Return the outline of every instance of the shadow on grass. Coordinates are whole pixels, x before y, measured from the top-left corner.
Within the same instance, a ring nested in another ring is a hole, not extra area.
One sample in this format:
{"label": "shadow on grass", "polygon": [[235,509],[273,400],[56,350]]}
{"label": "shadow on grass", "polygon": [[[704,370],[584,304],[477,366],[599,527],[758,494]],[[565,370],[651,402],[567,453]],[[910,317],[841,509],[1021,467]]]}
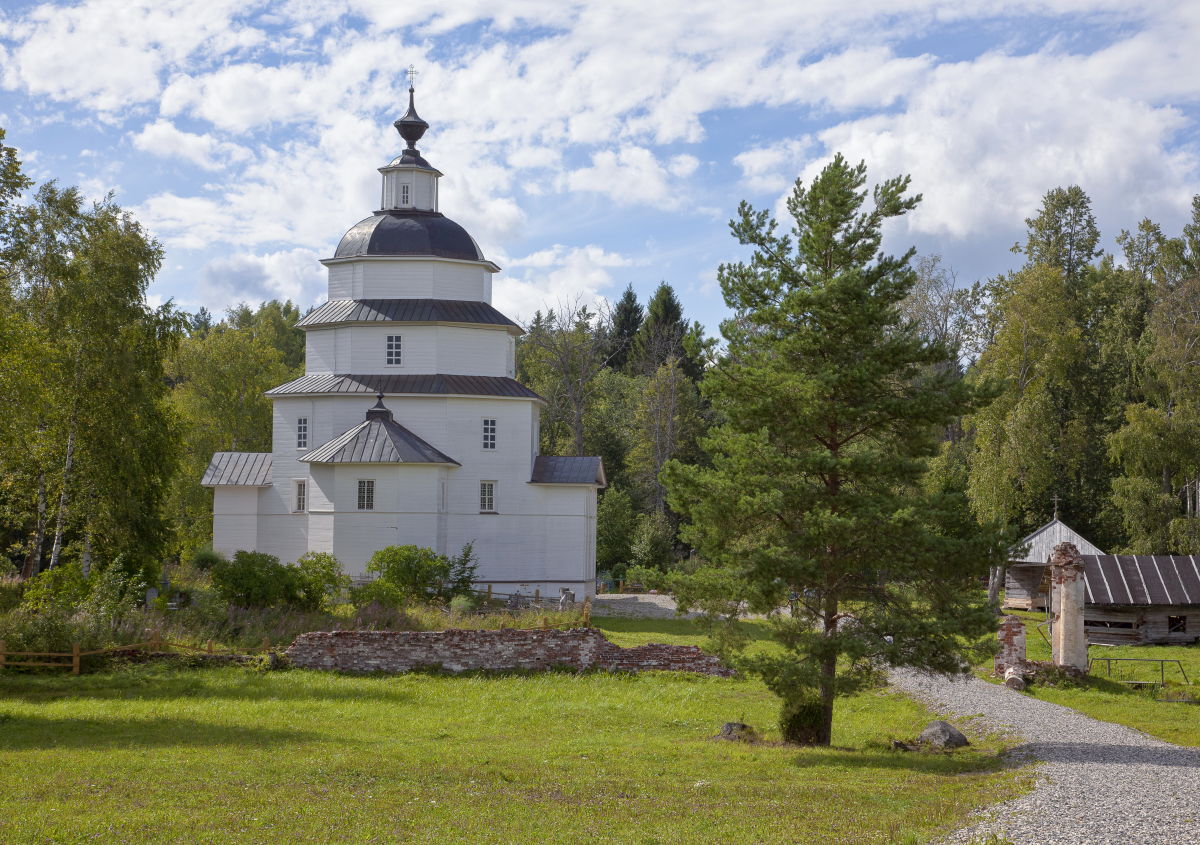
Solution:
{"label": "shadow on grass", "polygon": [[[215,669],[193,668],[136,667],[127,670],[80,676],[16,674],[0,674],[0,697],[32,702],[72,699],[141,700],[195,699],[252,702],[286,701],[357,702],[404,704],[412,701],[412,693],[373,682],[367,690],[359,683],[296,683],[288,677],[291,673],[259,673],[243,669],[227,668]],[[364,680],[359,675],[354,681]]]}
{"label": "shadow on grass", "polygon": [[0,751],[15,751],[58,748],[71,749],[105,750],[129,748],[205,747],[225,745],[263,748],[277,745],[326,740],[326,736],[301,730],[220,725],[192,720],[173,718],[135,719],[57,718],[41,716],[15,716],[0,713]]}
{"label": "shadow on grass", "polygon": [[968,773],[986,773],[1003,767],[1003,762],[999,756],[981,756],[979,752],[909,752],[884,749],[849,750],[830,748],[803,752],[791,762],[798,769],[820,769],[859,768],[889,770],[900,770],[912,772],[956,776]]}

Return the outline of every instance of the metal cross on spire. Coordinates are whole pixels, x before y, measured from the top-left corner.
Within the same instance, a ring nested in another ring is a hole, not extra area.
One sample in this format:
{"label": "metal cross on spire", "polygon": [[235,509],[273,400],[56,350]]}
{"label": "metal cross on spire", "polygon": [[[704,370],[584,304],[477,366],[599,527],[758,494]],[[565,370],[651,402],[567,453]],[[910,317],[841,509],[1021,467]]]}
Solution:
{"label": "metal cross on spire", "polygon": [[1053,501],[1054,509],[1053,517],[1056,521],[1059,517],[1059,496],[1056,492],[1052,497]]}
{"label": "metal cross on spire", "polygon": [[408,78],[410,90],[414,89],[415,76],[419,74],[419,72],[415,70],[415,66],[411,64],[410,65],[406,72]]}

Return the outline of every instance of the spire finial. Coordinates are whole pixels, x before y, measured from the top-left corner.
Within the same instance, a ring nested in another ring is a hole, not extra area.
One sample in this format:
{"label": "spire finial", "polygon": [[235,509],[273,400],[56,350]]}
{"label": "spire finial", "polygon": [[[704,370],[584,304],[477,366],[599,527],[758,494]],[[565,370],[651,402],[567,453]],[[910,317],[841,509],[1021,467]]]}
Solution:
{"label": "spire finial", "polygon": [[365,417],[366,421],[391,421],[393,418],[392,412],[383,404],[384,395],[381,391],[377,393],[377,403],[372,407],[367,410]]}
{"label": "spire finial", "polygon": [[408,110],[403,117],[393,123],[401,136],[407,143],[407,149],[416,152],[415,144],[429,127],[428,123],[419,117],[416,111],[414,98],[415,94],[414,81],[418,72],[412,64],[406,72],[409,84],[409,103]]}
{"label": "spire finial", "polygon": [[1059,519],[1059,496],[1056,492],[1052,497],[1054,508],[1053,517],[1054,521]]}

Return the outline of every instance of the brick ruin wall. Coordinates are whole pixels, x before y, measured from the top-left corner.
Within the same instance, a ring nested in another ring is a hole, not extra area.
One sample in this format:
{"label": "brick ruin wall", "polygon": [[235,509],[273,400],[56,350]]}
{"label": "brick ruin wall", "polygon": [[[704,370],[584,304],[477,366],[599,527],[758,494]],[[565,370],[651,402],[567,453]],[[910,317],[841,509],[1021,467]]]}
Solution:
{"label": "brick ruin wall", "polygon": [[998,633],[999,649],[994,659],[994,670],[996,675],[1003,675],[1006,669],[1013,666],[1020,666],[1026,661],[1026,642],[1025,627],[1021,618],[1013,615],[1003,617]]}
{"label": "brick ruin wall", "polygon": [[547,670],[561,667],[575,670],[598,669],[629,672],[656,670],[692,672],[727,677],[736,673],[717,658],[693,646],[651,644],[626,649],[609,642],[599,630],[590,627],[565,630],[549,629],[454,630],[435,632],[363,631],[308,632],[299,636],[285,652],[292,665],[302,668],[340,671],[349,673],[402,672],[434,667],[456,672],[475,670]]}

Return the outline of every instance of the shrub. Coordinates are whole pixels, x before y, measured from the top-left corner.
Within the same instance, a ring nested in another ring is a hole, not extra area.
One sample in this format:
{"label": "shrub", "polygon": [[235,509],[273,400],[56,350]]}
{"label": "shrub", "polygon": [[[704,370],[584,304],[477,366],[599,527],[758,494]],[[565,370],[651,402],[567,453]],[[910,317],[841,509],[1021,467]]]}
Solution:
{"label": "shrub", "polygon": [[815,695],[799,695],[792,699],[784,699],[779,718],[779,725],[782,737],[785,742],[806,745],[827,744],[827,740],[823,743],[821,738],[824,724],[824,712],[819,698]]}
{"label": "shrub", "polygon": [[283,604],[295,604],[299,602],[301,587],[298,569],[281,564],[277,557],[262,552],[237,551],[231,561],[223,561],[217,564],[212,571],[213,586],[218,595],[229,604],[247,608],[263,608]]}
{"label": "shrub", "polygon": [[95,573],[88,579],[88,595],[80,604],[80,610],[102,617],[118,619],[135,610],[145,595],[146,585],[139,572],[135,574],[130,573],[123,558],[119,556],[111,564]]}
{"label": "shrub", "polygon": [[33,613],[46,613],[56,611],[71,612],[88,596],[89,585],[78,563],[69,563],[43,572],[28,581],[25,587],[21,607]]}
{"label": "shrub", "polygon": [[449,574],[442,591],[446,597],[474,596],[473,585],[477,578],[478,561],[473,548],[473,541],[464,545],[459,554],[449,559]]}
{"label": "shrub", "polygon": [[479,603],[477,598],[474,594],[468,595],[464,594],[455,596],[450,603],[450,608],[452,612],[459,615],[463,615],[471,613],[477,608]]}
{"label": "shrub", "polygon": [[629,562],[633,566],[653,568],[667,570],[675,560],[674,545],[675,532],[670,520],[665,514],[658,512],[637,515]]}
{"label": "shrub", "polygon": [[295,566],[298,571],[299,591],[297,603],[304,610],[318,610],[332,606],[340,594],[349,584],[349,579],[343,574],[340,562],[333,554],[322,552],[307,552],[298,559]]}
{"label": "shrub", "polygon": [[391,586],[406,598],[427,598],[439,593],[450,575],[450,560],[430,549],[411,545],[385,547],[376,551],[367,564],[367,571],[379,575],[378,581]]}
{"label": "shrub", "polygon": [[399,608],[406,604],[410,597],[395,585],[381,579],[377,579],[351,589],[351,601],[357,608],[364,608],[370,606],[393,609]]}
{"label": "shrub", "polygon": [[26,582],[16,576],[0,576],[0,614],[15,608],[21,604]]}
{"label": "shrub", "polygon": [[202,547],[193,552],[188,561],[193,568],[202,571],[210,571],[222,564],[228,563],[228,559],[223,555],[208,547]]}

